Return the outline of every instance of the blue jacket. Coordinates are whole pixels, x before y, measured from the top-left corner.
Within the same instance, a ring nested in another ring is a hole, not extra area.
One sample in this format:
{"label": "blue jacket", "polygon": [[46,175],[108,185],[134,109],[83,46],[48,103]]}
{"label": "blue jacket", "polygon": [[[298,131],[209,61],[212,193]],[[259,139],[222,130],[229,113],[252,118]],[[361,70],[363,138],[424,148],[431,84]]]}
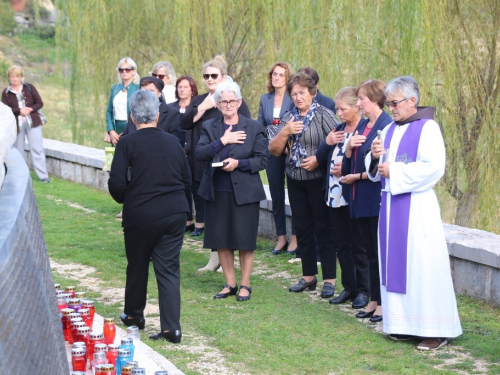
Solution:
{"label": "blue jacket", "polygon": [[[110,91],[110,95],[107,108],[106,115],[107,132],[115,129],[114,121],[113,101],[115,97],[120,91],[124,89],[124,86],[121,82],[112,86]],[[132,94],[139,90],[139,84],[134,84],[132,81],[127,88],[127,119],[130,115],[130,110],[129,105]]]}
{"label": "blue jacket", "polygon": [[[381,196],[381,186],[380,182],[373,182],[368,179],[355,181],[352,185],[343,185],[342,193],[345,199],[349,204],[351,218],[375,217],[379,215]],[[352,163],[354,156],[354,149],[350,159],[344,156],[342,166],[342,175],[353,174],[357,174],[365,172],[364,160],[366,155],[371,149],[371,143],[375,140],[378,130],[382,130],[394,120],[383,110],[381,114],[375,123],[366,140],[357,150],[356,163]],[[360,122],[355,130],[361,135],[364,131],[369,120],[365,119]]]}

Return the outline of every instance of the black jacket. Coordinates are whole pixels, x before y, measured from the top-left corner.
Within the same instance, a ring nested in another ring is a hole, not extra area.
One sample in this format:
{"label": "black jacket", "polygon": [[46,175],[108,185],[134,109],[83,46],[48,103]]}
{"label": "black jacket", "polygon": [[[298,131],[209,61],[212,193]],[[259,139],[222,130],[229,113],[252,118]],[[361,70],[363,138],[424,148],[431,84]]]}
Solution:
{"label": "black jacket", "polygon": [[[216,108],[212,108],[206,111],[198,121],[194,122],[192,121],[198,112],[198,107],[205,99],[208,95],[208,93],[196,96],[190,103],[181,119],[181,127],[186,130],[190,130],[190,136],[186,141],[186,146],[185,148],[192,174],[194,180],[200,182],[202,178],[204,167],[204,163],[199,162],[196,158],[195,154],[195,150],[198,144],[202,130],[202,124],[207,120],[218,117],[222,118],[221,112]],[[239,114],[251,119],[250,110],[243,99],[242,103],[238,111]]]}
{"label": "black jacket", "polygon": [[[259,171],[265,169],[269,158],[268,147],[268,143],[263,125],[258,122],[240,115],[236,131],[245,131],[247,137],[243,144],[230,144],[229,157],[236,159],[248,159],[250,166],[250,171],[243,171],[238,168],[231,172],[230,175],[236,202],[239,205],[258,202],[267,198],[260,178]],[[220,161],[220,152],[212,156],[210,144],[223,136],[224,130],[223,117],[219,117],[208,121],[203,124],[202,131],[198,145],[196,148],[196,156],[199,162],[204,164],[204,171],[199,190],[198,195],[204,199],[210,201],[214,201],[214,189],[211,181],[216,168],[212,168],[211,163]]]}

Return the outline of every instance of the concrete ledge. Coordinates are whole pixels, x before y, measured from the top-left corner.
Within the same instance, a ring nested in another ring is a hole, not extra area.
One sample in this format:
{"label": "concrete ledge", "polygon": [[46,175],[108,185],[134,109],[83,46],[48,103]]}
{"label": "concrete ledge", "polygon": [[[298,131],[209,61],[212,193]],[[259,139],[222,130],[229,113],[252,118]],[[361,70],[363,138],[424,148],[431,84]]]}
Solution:
{"label": "concrete ledge", "polygon": [[64,343],[47,251],[29,171],[20,154],[16,148],[11,148],[5,160],[7,171],[3,185],[0,191],[0,291],[0,321],[2,325],[0,332],[0,374],[28,374],[34,371],[41,374],[69,374],[64,348]]}
{"label": "concrete ledge", "polygon": [[[444,224],[456,292],[489,302],[500,306],[500,236],[495,234],[475,229],[466,228]],[[108,172],[103,172],[104,150],[98,149],[46,139],[44,145],[47,157],[47,166],[50,174],[91,187],[107,191]],[[272,202],[268,186],[265,186],[267,199],[260,202],[260,216],[259,235],[268,238],[276,238],[276,232],[272,212]],[[287,225],[287,233],[291,235],[291,212],[287,197],[286,205]],[[26,143],[26,149],[29,153],[29,147]]]}

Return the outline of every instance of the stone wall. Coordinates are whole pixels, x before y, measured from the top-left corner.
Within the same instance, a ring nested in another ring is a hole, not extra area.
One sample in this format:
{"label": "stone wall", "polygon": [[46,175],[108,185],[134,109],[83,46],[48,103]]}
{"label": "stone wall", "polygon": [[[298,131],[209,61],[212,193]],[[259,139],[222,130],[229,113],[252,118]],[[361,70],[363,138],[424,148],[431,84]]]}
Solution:
{"label": "stone wall", "polygon": [[2,326],[0,333],[0,374],[30,374],[35,372],[41,374],[68,374],[69,370],[64,343],[47,251],[36,201],[28,168],[17,149],[11,148],[5,160],[8,170],[0,194],[0,319]]}
{"label": "stone wall", "polygon": [[[488,232],[444,224],[450,258],[453,277],[456,293],[463,294],[500,306],[500,236]],[[104,158],[104,150],[91,148],[52,140],[44,140],[44,146],[47,156],[47,165],[50,174],[68,180],[107,191],[107,181],[110,175],[102,170]],[[259,235],[269,238],[276,238],[276,232],[272,212],[272,203],[268,187],[265,186],[267,199],[260,203],[260,216]],[[290,233],[291,211],[287,201],[286,211],[287,217],[287,233]]]}

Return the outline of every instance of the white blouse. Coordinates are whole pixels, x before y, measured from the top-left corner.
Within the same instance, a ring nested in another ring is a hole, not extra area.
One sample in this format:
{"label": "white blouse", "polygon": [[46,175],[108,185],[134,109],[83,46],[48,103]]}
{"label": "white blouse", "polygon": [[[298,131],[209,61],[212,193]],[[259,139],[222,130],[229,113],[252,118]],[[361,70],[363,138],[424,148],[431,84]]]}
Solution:
{"label": "white blouse", "polygon": [[115,96],[113,100],[114,120],[117,121],[126,121],[128,120],[127,115],[127,91],[120,90],[120,92]]}

